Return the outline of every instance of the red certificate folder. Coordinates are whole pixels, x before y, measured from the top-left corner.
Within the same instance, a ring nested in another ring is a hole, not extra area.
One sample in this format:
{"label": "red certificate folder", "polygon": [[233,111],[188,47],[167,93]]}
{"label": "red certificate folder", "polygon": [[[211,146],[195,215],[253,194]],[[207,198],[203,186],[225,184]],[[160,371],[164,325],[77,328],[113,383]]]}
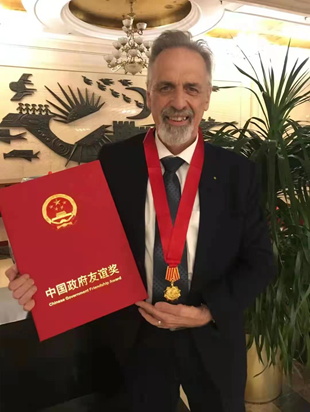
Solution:
{"label": "red certificate folder", "polygon": [[41,341],[131,305],[140,300],[146,299],[147,295],[137,268],[99,161],[89,163],[6,188],[0,190],[0,209],[11,246],[20,273],[28,273],[34,280],[38,289],[34,297],[36,304],[32,312],[39,337]]}

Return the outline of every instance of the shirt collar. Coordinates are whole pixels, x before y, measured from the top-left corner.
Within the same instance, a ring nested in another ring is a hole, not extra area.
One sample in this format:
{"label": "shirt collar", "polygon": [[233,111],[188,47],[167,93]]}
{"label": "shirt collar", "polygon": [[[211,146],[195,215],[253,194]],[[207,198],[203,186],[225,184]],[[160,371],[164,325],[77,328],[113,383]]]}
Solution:
{"label": "shirt collar", "polygon": [[[198,134],[195,140],[192,144],[179,154],[176,156],[181,158],[187,163],[190,164],[197,144],[198,138]],[[164,145],[158,137],[157,132],[155,132],[155,142],[157,147],[159,158],[160,160],[165,157],[171,156],[173,157],[177,157],[171,153],[168,148]]]}

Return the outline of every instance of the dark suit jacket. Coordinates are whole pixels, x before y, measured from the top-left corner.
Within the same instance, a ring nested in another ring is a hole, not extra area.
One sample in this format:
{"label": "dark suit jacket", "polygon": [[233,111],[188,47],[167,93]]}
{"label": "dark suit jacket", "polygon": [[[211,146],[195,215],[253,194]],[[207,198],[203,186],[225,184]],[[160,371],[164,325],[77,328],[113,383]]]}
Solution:
{"label": "dark suit jacket", "polygon": [[[274,273],[273,257],[266,223],[260,205],[260,199],[256,165],[243,157],[221,148],[205,143],[205,159],[199,187],[200,209],[200,223],[195,263],[192,282],[187,304],[198,306],[205,303],[209,308],[216,322],[200,328],[192,329],[192,333],[205,368],[220,389],[229,411],[241,409],[231,407],[234,400],[243,398],[246,375],[246,355],[243,316],[244,310],[255,301],[256,296],[264,289]],[[115,144],[105,145],[100,152],[99,158],[140,273],[146,286],[146,276],[144,264],[145,252],[145,228],[144,221],[145,205],[148,176],[143,145],[144,134]],[[135,305],[104,318],[109,324],[109,333],[114,350],[121,361],[126,357],[127,351],[134,343],[141,321],[141,317]]]}

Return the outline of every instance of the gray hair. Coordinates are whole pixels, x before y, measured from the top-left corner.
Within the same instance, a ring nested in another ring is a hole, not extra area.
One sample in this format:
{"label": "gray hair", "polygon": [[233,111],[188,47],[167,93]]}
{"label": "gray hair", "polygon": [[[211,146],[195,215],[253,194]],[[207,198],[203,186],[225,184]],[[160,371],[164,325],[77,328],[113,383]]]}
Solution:
{"label": "gray hair", "polygon": [[190,32],[185,32],[178,30],[167,30],[162,33],[154,42],[152,46],[151,53],[149,60],[148,70],[147,75],[147,84],[149,84],[151,73],[152,67],[159,54],[163,51],[170,48],[186,48],[190,50],[194,51],[201,55],[206,65],[206,68],[212,80],[213,55],[211,50],[205,40],[192,41],[192,36]]}

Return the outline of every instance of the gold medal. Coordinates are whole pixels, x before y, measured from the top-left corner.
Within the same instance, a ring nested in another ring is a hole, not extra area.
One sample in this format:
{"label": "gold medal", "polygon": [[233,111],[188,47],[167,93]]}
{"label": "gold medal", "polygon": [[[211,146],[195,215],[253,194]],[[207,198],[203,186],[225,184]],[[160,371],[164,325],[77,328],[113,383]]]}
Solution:
{"label": "gold medal", "polygon": [[166,280],[170,282],[171,284],[172,285],[166,288],[164,296],[166,300],[170,301],[174,301],[178,299],[181,295],[181,290],[176,286],[174,286],[174,282],[175,282],[180,279],[179,271],[177,267],[172,267],[168,266],[167,268],[166,275]]}
{"label": "gold medal", "polygon": [[171,282],[171,286],[170,286],[166,288],[164,296],[166,300],[170,301],[174,301],[178,299],[181,295],[181,291],[176,285],[175,287],[173,282]]}

